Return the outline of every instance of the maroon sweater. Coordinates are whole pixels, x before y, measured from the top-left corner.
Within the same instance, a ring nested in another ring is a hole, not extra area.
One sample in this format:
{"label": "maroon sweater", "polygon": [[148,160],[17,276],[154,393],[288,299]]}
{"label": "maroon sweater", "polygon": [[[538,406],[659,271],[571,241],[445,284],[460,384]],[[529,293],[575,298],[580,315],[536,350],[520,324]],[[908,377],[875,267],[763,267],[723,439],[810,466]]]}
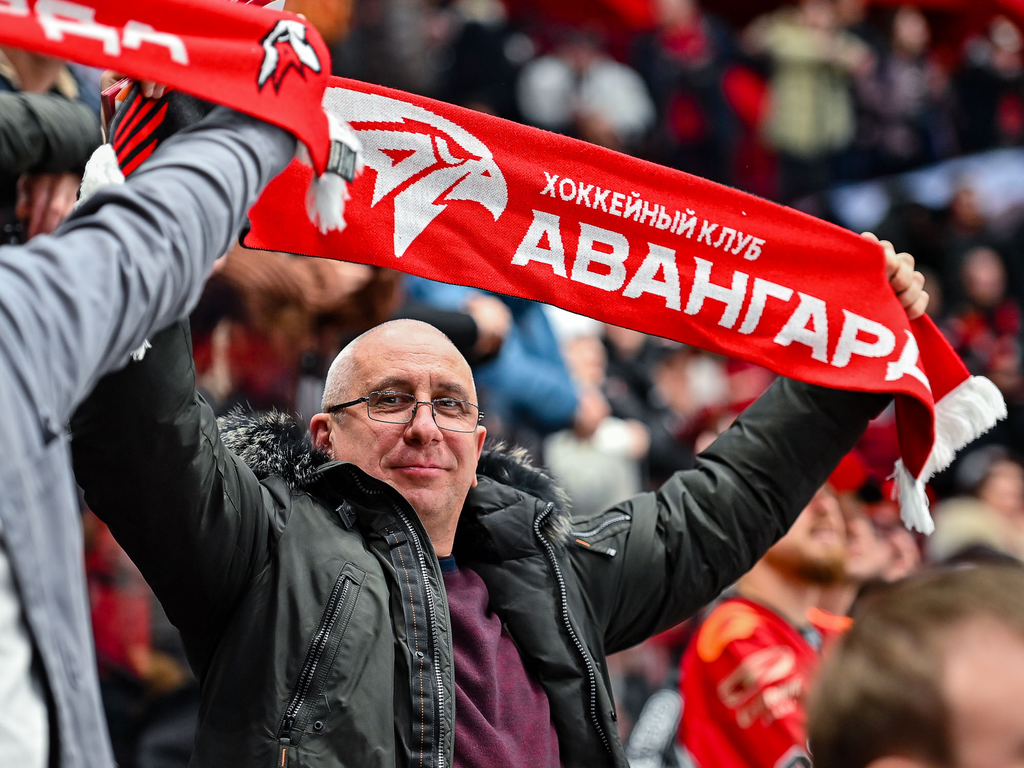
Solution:
{"label": "maroon sweater", "polygon": [[488,590],[480,576],[470,569],[458,567],[453,557],[440,559],[448,599],[454,647],[456,700],[455,768],[493,768],[497,766],[529,766],[539,768],[556,768],[560,765],[557,737],[551,719],[548,699],[540,684],[528,673],[511,638],[498,617],[490,610]]}

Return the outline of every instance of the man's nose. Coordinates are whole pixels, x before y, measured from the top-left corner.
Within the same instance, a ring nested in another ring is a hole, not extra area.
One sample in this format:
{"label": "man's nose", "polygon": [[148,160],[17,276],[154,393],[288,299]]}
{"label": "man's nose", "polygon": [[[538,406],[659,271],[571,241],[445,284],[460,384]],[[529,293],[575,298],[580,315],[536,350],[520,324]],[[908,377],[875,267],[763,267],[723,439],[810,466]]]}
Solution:
{"label": "man's nose", "polygon": [[406,434],[411,437],[422,442],[427,442],[441,438],[440,430],[437,426],[433,416],[431,403],[418,402],[415,407],[413,417],[407,426]]}

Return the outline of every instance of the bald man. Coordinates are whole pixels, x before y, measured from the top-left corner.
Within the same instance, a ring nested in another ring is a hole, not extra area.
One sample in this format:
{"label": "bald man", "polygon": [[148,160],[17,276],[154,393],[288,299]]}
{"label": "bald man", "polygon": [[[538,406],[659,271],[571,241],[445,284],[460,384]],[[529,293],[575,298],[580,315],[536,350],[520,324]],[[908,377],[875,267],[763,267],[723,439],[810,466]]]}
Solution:
{"label": "bald man", "polygon": [[[483,450],[486,433],[470,368],[446,337],[416,321],[396,321],[371,330],[346,348],[331,367],[322,411],[310,423],[311,440],[287,417],[234,415],[220,424],[196,392],[188,329],[180,324],[157,336],[144,360],[103,381],[73,421],[75,469],[88,501],[139,566],[181,633],[204,697],[192,766],[458,766],[626,766],[607,677],[606,654],[629,647],[689,616],[742,574],[782,535],[888,398],[780,381],[699,459],[696,469],[676,474],[661,488],[585,519],[571,519],[561,492],[518,453]],[[909,313],[920,313],[927,300],[911,261],[889,250],[891,282]]]}

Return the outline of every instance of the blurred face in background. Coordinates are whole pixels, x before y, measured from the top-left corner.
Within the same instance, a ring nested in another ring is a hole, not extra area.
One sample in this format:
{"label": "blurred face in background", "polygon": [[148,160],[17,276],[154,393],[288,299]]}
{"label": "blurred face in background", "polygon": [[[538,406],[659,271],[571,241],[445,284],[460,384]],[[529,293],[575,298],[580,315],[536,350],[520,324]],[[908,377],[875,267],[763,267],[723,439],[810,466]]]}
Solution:
{"label": "blurred face in background", "polygon": [[993,308],[1003,300],[1006,292],[1006,274],[1002,260],[997,252],[987,247],[979,247],[971,250],[965,255],[961,271],[964,291],[971,303],[980,308]]}
{"label": "blurred face in background", "polygon": [[842,505],[845,524],[846,541],[845,574],[846,580],[855,584],[862,584],[870,580],[883,577],[889,558],[891,548],[886,540],[877,530],[866,512],[864,504],[852,499],[853,503],[846,503]]}
{"label": "blurred face in background", "polygon": [[1005,516],[1015,522],[1020,522],[1024,516],[1024,468],[1014,460],[1001,460],[995,462],[978,488],[977,494],[980,499]]}
{"label": "blurred face in background", "polygon": [[893,48],[898,52],[910,58],[915,58],[924,54],[927,50],[930,40],[930,32],[927,21],[920,11],[910,6],[902,6],[895,15],[892,28]]}
{"label": "blurred face in background", "polygon": [[662,27],[685,27],[692,23],[699,15],[699,9],[696,0],[656,0],[655,7],[658,21]]}
{"label": "blurred face in background", "polygon": [[823,487],[815,495],[796,520],[789,532],[764,555],[764,562],[791,579],[807,582],[824,586],[837,583],[843,578],[846,547],[845,522],[838,502],[832,491]]}
{"label": "blurred face in background", "polygon": [[835,12],[831,2],[824,0],[804,0],[799,6],[801,22],[807,27],[828,32],[834,31],[836,24]]}

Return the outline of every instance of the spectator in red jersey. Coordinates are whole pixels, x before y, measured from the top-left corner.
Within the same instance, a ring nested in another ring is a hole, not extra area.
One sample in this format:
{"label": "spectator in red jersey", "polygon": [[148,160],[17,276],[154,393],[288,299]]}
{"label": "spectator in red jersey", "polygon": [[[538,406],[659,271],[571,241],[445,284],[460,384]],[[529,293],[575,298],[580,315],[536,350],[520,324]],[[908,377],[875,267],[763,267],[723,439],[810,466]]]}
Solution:
{"label": "spectator in red jersey", "polygon": [[826,486],[819,490],[791,528],[736,585],[735,591],[710,613],[683,657],[681,688],[685,706],[678,738],[698,768],[811,768],[806,745],[804,695],[817,666],[820,650],[825,639],[844,630],[849,620],[816,609],[824,587],[837,583],[844,574],[845,538],[843,515],[832,491]]}

